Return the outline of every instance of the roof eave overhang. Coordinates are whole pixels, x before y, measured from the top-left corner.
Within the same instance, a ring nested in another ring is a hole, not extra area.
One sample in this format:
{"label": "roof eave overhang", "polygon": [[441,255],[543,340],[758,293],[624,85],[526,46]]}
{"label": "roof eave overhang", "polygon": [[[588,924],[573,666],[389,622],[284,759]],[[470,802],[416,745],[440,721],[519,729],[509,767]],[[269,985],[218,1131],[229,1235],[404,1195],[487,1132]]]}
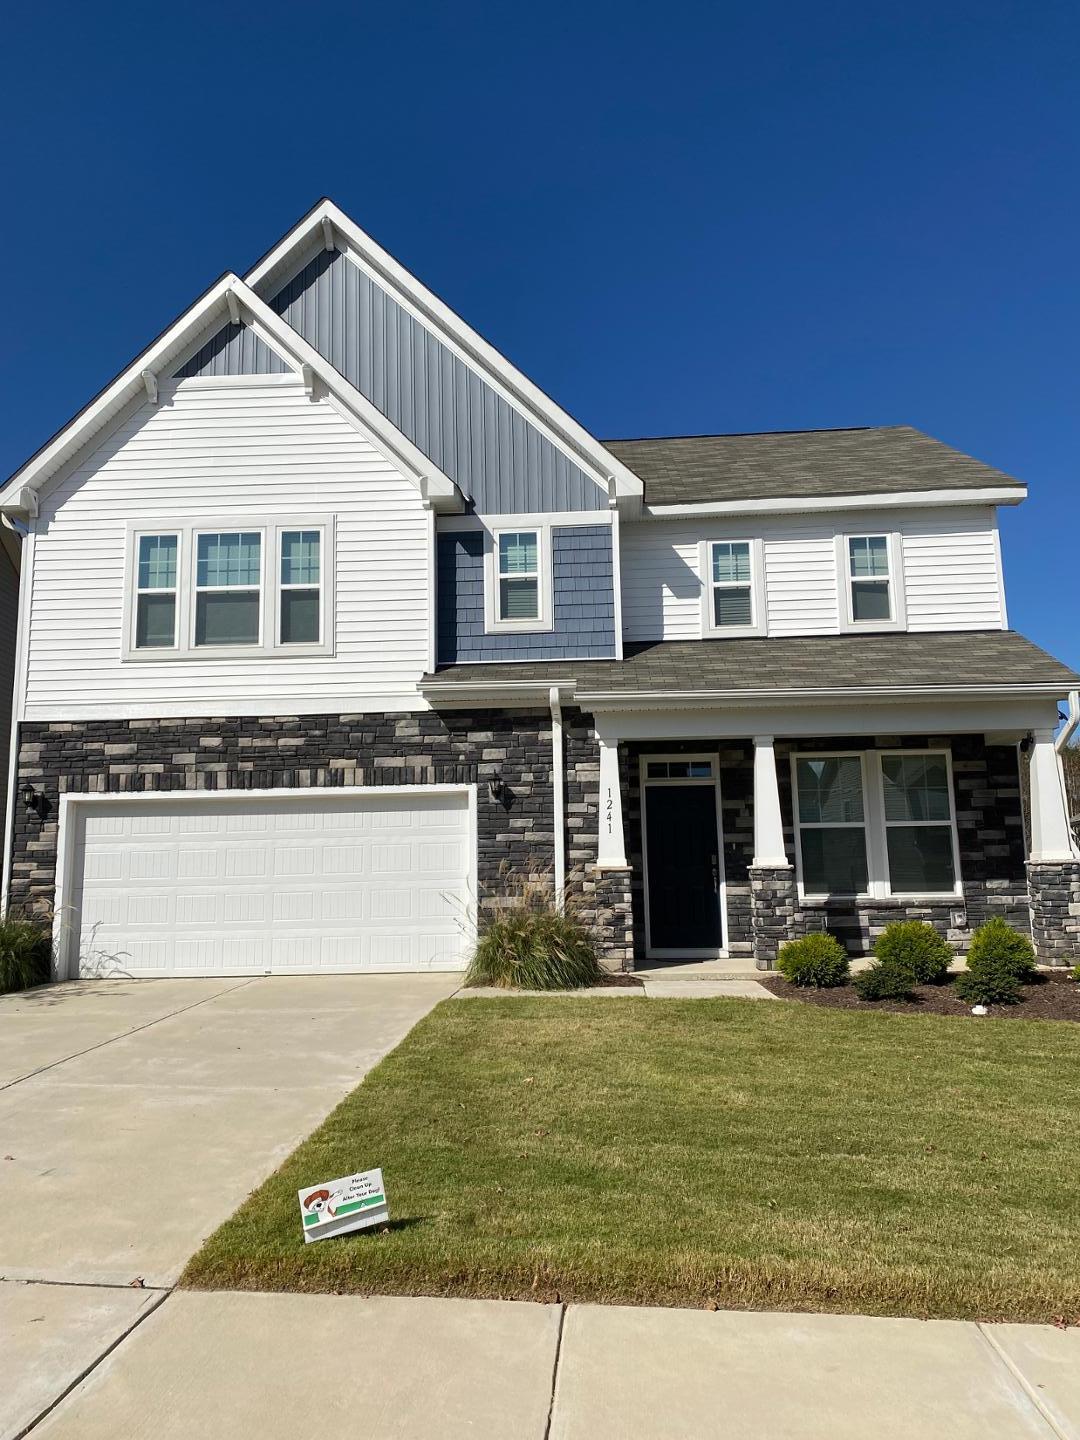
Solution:
{"label": "roof eave overhang", "polygon": [[782,688],[674,690],[596,690],[580,685],[574,676],[556,676],[518,681],[454,680],[421,680],[419,690],[426,698],[443,706],[489,703],[498,707],[526,699],[544,703],[552,687],[587,710],[699,709],[719,707],[760,706],[764,703],[847,704],[855,706],[871,702],[889,701],[899,703],[933,700],[946,702],[997,701],[1014,699],[1061,700],[1077,682],[1073,680],[1006,685]]}
{"label": "roof eave overhang", "polygon": [[1027,498],[1027,487],[1020,485],[963,487],[885,492],[856,491],[825,496],[796,495],[732,500],[715,500],[669,504],[644,503],[643,517],[657,519],[771,513],[799,513],[821,511],[849,510],[866,506],[875,508],[930,507],[966,505],[1017,505]]}
{"label": "roof eave overhang", "polygon": [[247,284],[264,296],[288,274],[296,256],[316,242],[337,243],[356,261],[374,273],[380,284],[444,335],[484,374],[505,391],[520,410],[552,433],[565,450],[629,514],[640,505],[644,490],[643,481],[494,348],[330,200],[322,200],[244,277]]}
{"label": "roof eave overhang", "polygon": [[591,691],[582,687],[575,691],[575,700],[584,707],[596,709],[706,708],[714,706],[760,705],[765,702],[779,703],[826,704],[846,703],[854,705],[885,700],[899,703],[930,700],[945,701],[991,701],[1020,698],[1058,700],[1068,692],[1069,682],[1005,685],[876,687],[802,688],[762,688],[747,690],[652,691]]}

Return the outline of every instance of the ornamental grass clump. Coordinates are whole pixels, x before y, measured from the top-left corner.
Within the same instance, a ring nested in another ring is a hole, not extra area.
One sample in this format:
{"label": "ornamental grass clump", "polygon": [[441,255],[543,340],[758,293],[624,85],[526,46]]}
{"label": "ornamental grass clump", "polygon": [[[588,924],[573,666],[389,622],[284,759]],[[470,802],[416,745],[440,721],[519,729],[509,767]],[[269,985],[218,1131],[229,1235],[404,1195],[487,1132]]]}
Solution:
{"label": "ornamental grass clump", "polygon": [[483,922],[465,979],[466,986],[495,986],[508,989],[553,990],[582,988],[596,984],[602,979],[594,939],[570,898],[559,908],[553,887],[537,883],[525,886]]}
{"label": "ornamental grass clump", "polygon": [[979,927],[972,939],[967,958],[967,969],[956,978],[956,991],[962,1000],[974,1004],[1012,1004],[1021,1000],[1021,986],[1035,979],[1036,965],[1034,948],[1029,938],[1014,930],[1001,917],[995,917]]}
{"label": "ornamental grass clump", "polygon": [[931,924],[921,921],[912,920],[890,923],[876,940],[873,953],[883,965],[891,965],[908,971],[916,984],[941,984],[947,979],[953,956],[951,947]]}
{"label": "ornamental grass clump", "polygon": [[825,933],[815,933],[785,944],[779,950],[777,968],[790,983],[800,987],[831,988],[845,984],[849,977],[849,958],[843,946],[832,936]]}
{"label": "ornamental grass clump", "polygon": [[48,982],[51,978],[52,962],[52,943],[49,929],[38,920],[9,915],[0,921],[0,994],[22,990]]}

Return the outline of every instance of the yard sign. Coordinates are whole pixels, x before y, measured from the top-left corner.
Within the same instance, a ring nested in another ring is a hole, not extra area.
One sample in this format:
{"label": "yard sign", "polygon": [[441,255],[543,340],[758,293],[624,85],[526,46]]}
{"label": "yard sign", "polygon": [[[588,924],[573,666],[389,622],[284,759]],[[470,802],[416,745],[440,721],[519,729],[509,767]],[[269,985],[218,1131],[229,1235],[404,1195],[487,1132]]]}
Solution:
{"label": "yard sign", "polygon": [[389,1217],[381,1169],[374,1169],[318,1184],[298,1191],[305,1242],[311,1242],[332,1235],[369,1227],[387,1221]]}

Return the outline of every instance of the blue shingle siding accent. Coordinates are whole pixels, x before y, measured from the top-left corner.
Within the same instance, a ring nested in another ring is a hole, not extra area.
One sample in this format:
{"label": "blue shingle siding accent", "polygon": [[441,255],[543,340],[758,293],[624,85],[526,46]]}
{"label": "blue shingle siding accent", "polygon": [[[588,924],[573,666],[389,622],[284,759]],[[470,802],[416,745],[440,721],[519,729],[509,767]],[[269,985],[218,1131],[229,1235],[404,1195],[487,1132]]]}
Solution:
{"label": "blue shingle siding accent", "polygon": [[323,250],[268,303],[279,314],[461,489],[479,514],[502,514],[606,509],[608,495],[475,372],[341,252]]}
{"label": "blue shingle siding accent", "polygon": [[248,325],[231,323],[224,326],[181,367],[174,374],[174,378],[192,378],[202,376],[223,376],[288,373],[290,367],[255,334]]}
{"label": "blue shingle siding accent", "polygon": [[438,536],[438,655],[440,664],[519,659],[612,658],[615,652],[612,540],[610,525],[555,528],[552,532],[553,631],[530,633],[517,632],[485,633],[483,532],[477,531],[443,533]]}

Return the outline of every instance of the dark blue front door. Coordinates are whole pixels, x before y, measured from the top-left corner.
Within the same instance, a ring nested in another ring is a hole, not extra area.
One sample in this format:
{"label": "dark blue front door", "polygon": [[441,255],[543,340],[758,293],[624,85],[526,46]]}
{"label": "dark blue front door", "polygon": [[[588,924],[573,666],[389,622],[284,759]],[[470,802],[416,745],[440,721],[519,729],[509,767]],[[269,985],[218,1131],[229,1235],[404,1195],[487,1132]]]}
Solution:
{"label": "dark blue front door", "polygon": [[714,784],[695,785],[647,785],[645,795],[645,827],[650,947],[654,950],[720,950],[722,943],[720,900],[720,857]]}

